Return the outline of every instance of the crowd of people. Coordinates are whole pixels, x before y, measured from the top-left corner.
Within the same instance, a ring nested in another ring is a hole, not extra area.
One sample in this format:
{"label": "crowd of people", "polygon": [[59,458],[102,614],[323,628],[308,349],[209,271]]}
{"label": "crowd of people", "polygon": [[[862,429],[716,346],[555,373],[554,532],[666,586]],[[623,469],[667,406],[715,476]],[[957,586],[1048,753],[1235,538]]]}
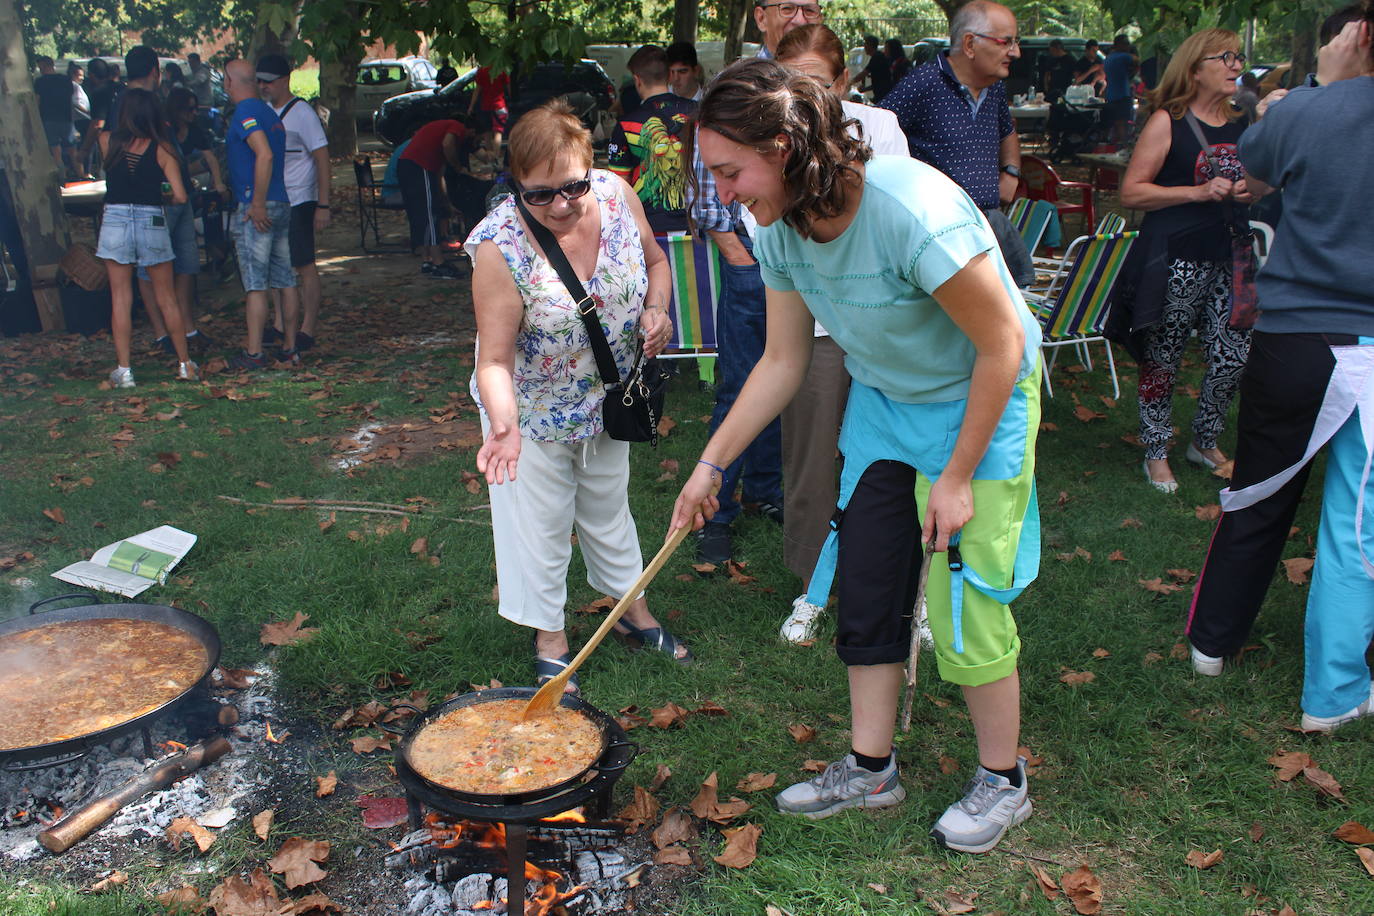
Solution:
{"label": "crowd of people", "polygon": [[[669,340],[667,270],[654,231],[685,231],[714,242],[721,258],[716,385],[710,437],[677,500],[671,526],[697,528],[700,558],[718,562],[732,557],[731,526],[745,504],[783,526],[784,561],[805,585],[779,635],[806,645],[834,591],[837,653],[848,669],[853,747],[816,778],[786,788],[775,799],[781,812],[815,818],[904,800],[893,736],[897,702],[914,630],[927,628],[942,679],[961,686],[978,746],[978,765],[964,792],[931,827],[934,840],[955,851],[987,852],[1032,811],[1024,760],[1018,759],[1020,637],[1009,605],[1037,576],[1041,542],[1033,479],[1039,414],[1040,330],[1019,290],[1030,260],[999,210],[1017,192],[1020,150],[1003,83],[1020,47],[1014,13],[990,0],[972,0],[952,16],[950,50],[914,68],[871,109],[843,99],[853,77],[819,3],[756,3],[763,48],[703,84],[694,57],[648,45],[630,59],[634,92],[611,141],[609,172],[593,167],[589,133],[557,102],[520,120],[509,134],[513,192],[468,235],[479,336],[472,388],[486,437],[476,460],[490,487],[502,617],[532,629],[535,677],[542,684],[570,663],[563,613],[573,527],[594,588],[617,598],[643,568],[628,501],[628,445],[607,433],[593,337],[605,336],[621,376]],[[1233,96],[1244,61],[1235,32],[1208,28],[1182,43],[1159,78],[1121,196],[1146,215],[1112,307],[1118,338],[1137,353],[1145,486],[1165,494],[1178,490],[1168,459],[1171,397],[1181,352],[1195,328],[1208,360],[1187,457],[1212,469],[1231,467],[1231,487],[1188,614],[1194,671],[1214,676],[1244,643],[1278,559],[1314,454],[1330,445],[1309,619],[1302,728],[1326,732],[1374,711],[1374,687],[1363,655],[1374,632],[1374,529],[1367,528],[1374,435],[1374,280],[1359,229],[1374,172],[1330,149],[1372,139],[1374,9],[1367,0],[1325,37],[1315,87],[1266,97],[1253,124]],[[1274,191],[1285,197],[1284,217],[1258,284],[1258,323],[1247,329],[1243,246],[1247,204]],[[691,651],[652,616],[642,593],[619,630],[634,643],[686,663]],[[1241,423],[1233,464],[1218,446],[1228,406],[1239,387]],[[916,607],[918,570],[933,555],[924,608]],[[1061,87],[1095,78],[1093,65],[1055,77]],[[1120,64],[1100,68],[1110,85]]]}

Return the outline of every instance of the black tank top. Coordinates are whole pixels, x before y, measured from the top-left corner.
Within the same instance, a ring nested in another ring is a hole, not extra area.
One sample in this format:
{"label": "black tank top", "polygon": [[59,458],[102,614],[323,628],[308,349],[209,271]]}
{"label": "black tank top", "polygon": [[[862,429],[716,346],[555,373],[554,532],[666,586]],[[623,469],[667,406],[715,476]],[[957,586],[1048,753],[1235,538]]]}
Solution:
{"label": "black tank top", "polygon": [[[1171,206],[1172,218],[1182,218],[1184,207],[1194,212],[1194,218],[1208,225],[1170,238],[1169,255],[1195,261],[1223,261],[1231,258],[1231,240],[1221,204],[1209,202],[1196,202]],[[1212,167],[1185,118],[1171,119],[1171,146],[1153,183],[1167,187],[1203,185],[1214,177]],[[1242,118],[1215,127],[1199,121],[1199,126],[1208,142],[1210,153],[1220,167],[1222,177],[1235,181],[1246,177],[1238,155],[1238,140],[1248,125]],[[1240,224],[1248,220],[1248,206],[1232,203],[1234,217]]]}
{"label": "black tank top", "polygon": [[106,167],[106,192],[105,203],[163,206],[161,186],[165,178],[163,171],[157,160],[157,145],[151,142],[141,154],[126,150],[117,160]]}

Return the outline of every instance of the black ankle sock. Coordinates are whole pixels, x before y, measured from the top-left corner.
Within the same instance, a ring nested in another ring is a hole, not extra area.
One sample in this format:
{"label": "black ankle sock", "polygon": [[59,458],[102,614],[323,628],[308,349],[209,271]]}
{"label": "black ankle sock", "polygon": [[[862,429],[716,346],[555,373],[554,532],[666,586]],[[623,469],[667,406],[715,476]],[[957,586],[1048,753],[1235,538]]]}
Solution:
{"label": "black ankle sock", "polygon": [[997,770],[984,767],[991,773],[1008,779],[1012,786],[1016,788],[1020,788],[1022,784],[1022,779],[1019,767],[1014,767],[1008,770]]}
{"label": "black ankle sock", "polygon": [[851,749],[851,754],[859,766],[872,772],[879,772],[888,767],[891,761],[891,754],[883,757],[873,757],[861,754],[858,751]]}

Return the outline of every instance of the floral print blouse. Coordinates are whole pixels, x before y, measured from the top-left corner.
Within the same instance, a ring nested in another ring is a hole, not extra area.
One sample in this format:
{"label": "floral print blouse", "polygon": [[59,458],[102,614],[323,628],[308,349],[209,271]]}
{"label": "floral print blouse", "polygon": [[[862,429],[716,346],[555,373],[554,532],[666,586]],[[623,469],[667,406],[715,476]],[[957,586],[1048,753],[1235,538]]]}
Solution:
{"label": "floral print blouse", "polygon": [[[504,257],[524,303],[524,314],[515,339],[514,380],[522,436],[533,441],[574,442],[594,437],[604,430],[601,407],[605,392],[592,351],[587,330],[555,269],[536,249],[519,220],[514,200],[507,197],[471,231],[464,248],[474,260],[481,241],[492,240]],[[597,312],[622,378],[628,374],[637,351],[639,320],[648,287],[648,277],[642,245],[634,215],[626,199],[627,185],[608,171],[591,170],[592,191],[600,212],[600,246],[594,274],[584,286],[597,305]],[[475,372],[470,382],[470,392],[482,410]]]}

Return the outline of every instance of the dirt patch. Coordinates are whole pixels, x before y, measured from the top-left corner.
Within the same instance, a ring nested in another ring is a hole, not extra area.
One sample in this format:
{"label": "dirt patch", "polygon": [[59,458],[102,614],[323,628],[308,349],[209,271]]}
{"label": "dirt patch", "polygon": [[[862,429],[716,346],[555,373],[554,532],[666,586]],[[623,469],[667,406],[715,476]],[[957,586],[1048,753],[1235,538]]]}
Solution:
{"label": "dirt patch", "polygon": [[399,466],[412,466],[424,463],[452,450],[475,448],[481,444],[482,436],[477,420],[462,419],[447,413],[437,417],[399,421],[391,424],[369,423],[359,429],[336,440],[334,466],[344,471],[378,461],[392,462]]}

